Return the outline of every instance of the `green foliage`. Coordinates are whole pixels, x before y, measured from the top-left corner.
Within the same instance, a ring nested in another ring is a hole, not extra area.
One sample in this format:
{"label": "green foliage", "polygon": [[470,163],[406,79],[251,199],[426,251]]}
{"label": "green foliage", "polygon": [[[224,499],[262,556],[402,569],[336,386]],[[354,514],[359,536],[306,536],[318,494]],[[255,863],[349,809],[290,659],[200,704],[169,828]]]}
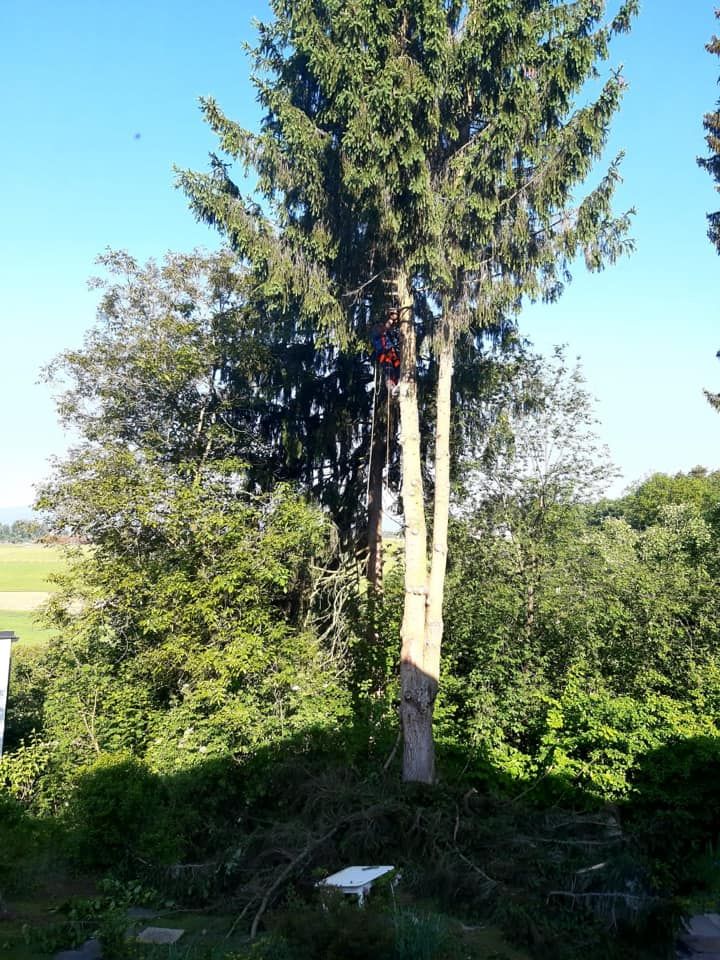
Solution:
{"label": "green foliage", "polygon": [[283,908],[274,912],[270,927],[273,938],[262,950],[263,956],[283,957],[283,945],[290,960],[323,960],[327,958],[364,960],[369,957],[376,957],[380,960],[446,960],[456,955],[459,944],[453,943],[445,917],[404,908],[378,906],[374,900],[359,909],[354,898],[325,897],[322,904],[301,902],[291,897]]}
{"label": "green foliage", "polygon": [[21,887],[26,876],[22,866],[35,854],[38,844],[37,828],[21,804],[4,790],[0,789],[0,910],[5,896],[14,893]]}
{"label": "green foliage", "polygon": [[625,3],[608,26],[603,23],[604,4],[543,4],[531,10],[513,0],[494,6],[430,3],[418,8],[391,3],[361,2],[349,13],[342,7],[278,1],[272,4],[273,20],[261,26],[259,43],[253,54],[258,98],[267,112],[260,134],[250,133],[224,115],[213,99],[203,100],[204,113],[226,156],[258,171],[257,191],[265,205],[242,195],[217,157],[211,174],[181,173],[180,180],[197,215],[219,227],[258,273],[263,301],[290,307],[323,330],[334,329],[341,343],[359,309],[383,304],[382,272],[402,265],[425,280],[424,289],[440,295],[466,279],[473,289],[453,292],[482,328],[516,305],[519,288],[532,295],[557,296],[569,261],[581,249],[594,269],[623,249],[627,218],[612,219],[608,207],[618,173],[614,164],[601,184],[570,214],[571,189],[586,176],[602,148],[623,87],[619,75],[610,76],[597,99],[573,110],[573,100],[607,54],[611,36],[626,29],[637,4]]}
{"label": "green foliage", "polygon": [[170,797],[162,781],[153,775],[140,763],[127,754],[103,755],[78,773],[66,820],[71,833],[69,845],[83,866],[91,868],[113,866],[120,869],[125,861],[141,855],[161,864],[177,858],[182,841],[169,816]]}
{"label": "green foliage", "polygon": [[[402,416],[422,419],[422,439],[403,438],[407,463],[415,464],[448,429],[436,422],[438,411],[451,406],[435,403],[439,343],[458,370],[454,399],[473,397],[493,375],[484,347],[489,341],[503,351],[517,346],[513,321],[524,298],[555,300],[561,293],[573,260],[582,254],[589,269],[598,270],[632,247],[626,236],[631,214],[616,216],[611,212],[620,158],[613,160],[601,182],[578,202],[574,194],[601,155],[625,83],[612,71],[593,100],[587,94],[616,34],[626,31],[638,2],[621,2],[607,22],[604,2],[484,2],[403,4],[390,0],[360,0],[352,5],[275,0],[252,53],[253,79],[264,115],[258,134],[242,129],[210,97],[202,100],[203,111],[227,161],[214,154],[210,173],[180,172],[178,179],[197,217],[220,229],[253,276],[251,301],[257,311],[295,323],[342,353],[358,345],[391,303],[401,302],[403,350],[401,404]],[[423,511],[421,479],[404,470],[404,510]],[[344,460],[332,475],[336,489],[348,489],[357,481]],[[237,184],[233,163],[256,174],[246,195]],[[463,417],[455,418],[456,439],[465,434]]]}
{"label": "green foliage", "polygon": [[16,520],[10,524],[0,523],[0,542],[17,543],[29,543],[36,542],[46,535],[48,531],[46,525],[40,521],[32,520]]}
{"label": "green foliage", "polygon": [[393,926],[387,915],[371,909],[359,911],[356,902],[339,897],[330,899],[321,907],[290,902],[285,910],[276,912],[272,921],[272,930],[289,944],[291,956],[297,960],[313,960],[323,958],[330,960],[363,960],[368,957],[391,958],[393,942]]}
{"label": "green foliage", "polygon": [[23,741],[29,741],[35,733],[40,734],[42,730],[44,713],[44,701],[50,677],[50,673],[44,649],[23,644],[13,646],[11,663],[10,686],[11,693],[10,708],[6,715],[4,750],[11,751],[17,749]]}
{"label": "green foliage", "polygon": [[500,393],[506,430],[493,437],[475,462],[467,461],[460,518],[451,533],[452,546],[446,612],[447,673],[438,714],[446,740],[471,742],[512,778],[539,778],[532,792],[539,802],[562,798],[586,805],[634,797],[634,777],[645,757],[669,745],[718,734],[719,621],[718,476],[698,468],[687,475],[650,477],[619,501],[589,504],[598,481],[611,475],[594,440],[589,402],[577,372],[568,371],[559,353],[552,368],[540,361],[519,396]]}
{"label": "green foliage", "polygon": [[[456,526],[446,614],[449,668],[443,701],[447,736],[487,745],[493,760],[515,776],[558,773],[569,788],[581,785],[586,797],[617,799],[631,792],[629,777],[644,754],[675,740],[716,733],[718,718],[718,543],[715,533],[715,477],[696,470],[690,477],[654,478],[609,509],[574,505],[566,496],[540,505],[539,493],[527,497],[529,484],[523,481],[495,501],[488,499],[467,525]],[[484,583],[481,592],[466,589],[470,582]],[[640,529],[636,530],[623,518],[627,512]]]}
{"label": "green foliage", "polygon": [[527,351],[514,360],[511,377],[498,379],[494,391],[482,399],[485,427],[475,442],[460,451],[462,487],[459,498],[465,513],[493,513],[495,523],[511,524],[514,535],[521,520],[539,533],[544,525],[552,527],[552,507],[592,501],[617,473],[609,460],[609,452],[595,438],[598,423],[578,360],[572,367],[567,361],[565,348],[556,347],[550,359]]}
{"label": "green foliage", "polygon": [[0,760],[0,786],[5,794],[24,804],[28,805],[40,799],[40,805],[44,807],[43,800],[52,789],[46,781],[50,779],[52,768],[52,745],[38,737],[34,737],[27,743],[23,743],[12,752],[5,753]]}
{"label": "green foliage", "polygon": [[[402,935],[409,948],[416,922],[427,925],[428,943],[443,954],[440,944],[460,946],[455,935],[445,940],[449,927],[436,914],[442,907],[473,924],[501,919],[511,934],[545,946],[545,956],[572,956],[572,947],[587,942],[587,956],[601,956],[609,946],[613,921],[637,925],[656,904],[647,886],[645,864],[621,829],[615,812],[581,814],[563,805],[531,807],[521,798],[495,794],[484,781],[467,779],[455,786],[408,792],[392,778],[358,776],[327,768],[304,782],[295,775],[292,793],[280,787],[261,808],[266,818],[253,842],[244,844],[244,853],[256,866],[254,872],[247,866],[237,874],[246,878],[237,892],[240,904],[246,903],[284,874],[285,882],[295,879],[310,892],[306,877],[323,875],[347,863],[389,862],[400,866],[402,878],[395,895],[405,904],[408,898],[427,898],[432,905],[427,913],[411,906]],[[312,910],[291,904],[289,925],[311,940],[328,932],[314,929]],[[625,916],[617,902],[617,891],[625,889],[627,881],[635,892]],[[577,873],[602,859],[605,868],[583,877]],[[295,851],[300,854],[295,873],[287,876],[288,861]],[[565,899],[575,892],[588,894],[588,901]],[[373,896],[368,903],[383,911],[388,901],[376,901]],[[613,907],[612,916],[604,914],[601,905]],[[282,858],[267,853],[283,849]],[[574,913],[581,904],[589,909]]]}
{"label": "green foliage", "polygon": [[641,530],[656,524],[667,507],[683,505],[687,508],[691,508],[708,523],[714,526],[720,523],[720,512],[717,504],[720,499],[720,472],[710,472],[700,466],[686,474],[680,473],[671,476],[657,472],[636,485],[622,498],[599,505],[598,512],[625,518],[635,528]]}
{"label": "green foliage", "polygon": [[698,715],[691,704],[682,704],[667,696],[651,695],[643,700],[592,688],[587,677],[572,677],[560,698],[549,702],[536,756],[544,758],[545,768],[553,774],[551,790],[557,790],[564,781],[563,791],[568,798],[582,790],[586,803],[633,798],[637,789],[634,778],[638,767],[646,764],[648,756],[666,744],[678,745],[677,752],[682,751],[682,745],[700,735],[715,736],[718,731],[712,719]]}
{"label": "green foliage", "polygon": [[[275,933],[246,952],[266,958],[451,956],[447,925],[435,914],[348,906],[262,914],[291,883],[349,862],[397,861],[408,889],[477,919],[499,919],[543,956],[597,956],[612,949],[608,926],[631,923],[694,887],[691,872],[714,857],[719,830],[713,797],[720,711],[717,473],[649,479],[616,504],[588,504],[611,471],[592,435],[593,419],[579,371],[518,353],[499,371],[482,348],[488,328],[502,341],[522,296],[556,298],[578,252],[596,269],[626,248],[627,218],[610,214],[617,165],[578,206],[571,196],[602,150],[623,82],[612,75],[595,100],[575,106],[613,34],[627,28],[634,2],[604,27],[602,3],[376,3],[276,2],[254,56],[265,120],[258,136],[241,130],[208,99],[204,112],[229,156],[256,168],[260,205],[242,197],[219,159],[209,176],[181,176],[197,214],[221,227],[242,257],[188,255],[141,267],[125,254],[107,254],[100,321],[81,350],[63,353],[50,372],[69,381],[60,410],[82,443],[49,481],[40,499],[57,529],[87,540],[52,600],[48,617],[57,631],[48,657],[16,662],[17,713],[1,768],[0,882],[32,845],[32,813],[62,815],[70,853],[88,867],[112,865],[129,878],[135,870],[173,899],[229,897],[244,916],[265,919]],[[437,306],[442,303],[469,336],[458,344],[457,396],[468,396],[482,380],[496,389],[454,424],[458,449],[478,424],[495,430],[465,453],[464,496],[452,533],[444,687],[437,707],[442,784],[413,793],[380,770],[391,755],[397,694],[392,638],[397,634],[403,586],[400,563],[387,572],[384,596],[356,628],[338,624],[356,605],[327,608],[336,529],[291,481],[342,516],[343,535],[362,518],[369,417],[368,365],[356,347],[388,299],[386,282],[402,267],[413,285],[425,445],[431,442]],[[122,951],[116,895],[76,909],[72,922],[106,923],[105,952]]]}
{"label": "green foliage", "polygon": [[252,435],[257,409],[252,400],[252,385],[267,365],[267,345],[254,333],[243,310],[243,271],[227,252],[168,254],[160,265],[153,260],[142,266],[126,252],[109,250],[97,260],[107,275],[93,279],[91,286],[101,293],[97,324],[87,332],[83,349],[67,350],[56,357],[44,372],[59,390],[58,411],[62,421],[96,449],[121,443],[149,451],[169,462],[225,458],[236,454],[235,432]]}
{"label": "green foliage", "polygon": [[44,708],[47,733],[59,743],[65,763],[84,763],[98,751],[128,751],[144,755],[153,768],[164,771],[188,767],[213,756],[244,755],[275,739],[325,720],[344,709],[335,667],[305,624],[309,597],[324,558],[330,557],[332,532],[323,516],[285,488],[277,487],[273,495],[255,495],[243,490],[241,466],[230,464],[185,477],[156,466],[126,463],[126,484],[119,490],[112,467],[98,476],[92,494],[97,542],[91,554],[81,554],[52,601],[49,615],[60,633],[50,652],[53,674]]}
{"label": "green foliage", "polygon": [[720,841],[720,818],[717,802],[717,785],[720,772],[720,736],[714,731],[710,734],[671,739],[641,758],[632,776],[632,795],[627,814],[628,821],[638,842],[654,861],[655,881],[659,889],[683,895],[717,890],[720,879],[717,852]]}
{"label": "green foliage", "polygon": [[248,480],[266,490],[279,481],[299,483],[330,510],[345,537],[362,521],[365,466],[369,442],[371,398],[367,388],[372,375],[366,355],[330,350],[298,316],[284,317],[253,298],[256,281],[228,250],[212,253],[167,254],[160,264],[152,260],[142,265],[124,251],[108,251],[98,259],[106,274],[91,284],[101,292],[97,323],[87,334],[82,349],[65,350],[45,369],[46,376],[59,392],[59,415],[83,440],[56,477],[65,494],[51,498],[54,528],[74,531],[93,541],[96,532],[78,481],[90,483],[95,462],[131,445],[166,464],[208,463],[240,457]]}
{"label": "green foliage", "polygon": [[[698,158],[698,163],[708,171],[715,181],[716,185],[716,190],[720,190],[720,101],[714,111],[704,115],[703,124],[706,134],[706,140],[710,153],[710,157]],[[720,211],[708,214],[708,236],[720,253]],[[717,37],[713,37],[706,47],[707,51],[714,55],[720,55],[720,41]],[[709,397],[711,402],[716,401],[713,405],[717,405],[717,399]],[[716,16],[720,16],[720,11],[716,11]]]}
{"label": "green foliage", "polygon": [[[568,796],[559,780],[553,792],[548,773],[544,797],[532,781],[503,788],[497,772],[494,781],[470,768],[456,784],[409,791],[391,774],[382,776],[373,762],[359,756],[342,758],[298,738],[260,758],[226,765],[236,771],[234,792],[218,778],[217,762],[162,778],[138,767],[138,763],[105,756],[81,781],[59,839],[73,822],[104,847],[100,832],[105,825],[115,846],[114,870],[124,867],[127,881],[102,884],[97,895],[82,901],[73,898],[59,913],[66,947],[71,923],[81,939],[96,930],[112,944],[113,918],[129,903],[221,903],[227,898],[235,915],[243,914],[248,926],[267,894],[269,910],[261,917],[273,934],[240,955],[295,960],[368,950],[370,941],[387,960],[413,955],[443,958],[486,956],[488,951],[438,911],[445,910],[470,925],[500,923],[516,942],[531,944],[537,956],[571,958],[579,943],[593,960],[611,949],[625,950],[626,934],[647,919],[658,927],[668,906],[648,884],[648,856],[653,876],[667,876],[667,861],[651,856],[650,840],[632,826],[635,816],[642,823],[643,810],[629,805],[580,813],[581,791]],[[374,890],[366,913],[352,904],[338,904],[338,913],[292,900],[275,915],[275,909],[290,884],[313,902],[318,894],[311,881],[347,863],[391,862],[400,868],[402,879],[393,896]],[[178,855],[191,859],[164,865],[160,860],[176,837],[184,847]],[[202,819],[204,841],[187,845],[193,812]],[[113,802],[128,830],[125,839],[110,817]],[[188,788],[205,777],[206,793]],[[626,906],[617,898],[630,888],[633,892]],[[217,802],[204,809],[206,795]],[[440,768],[448,769],[442,748]],[[602,870],[585,871],[602,861]],[[621,924],[622,934],[613,932],[613,924]],[[125,799],[121,784],[130,781]],[[339,745],[348,739],[338,731]],[[675,893],[671,883],[662,892]],[[138,810],[145,801],[145,817]]]}
{"label": "green foliage", "polygon": [[[57,796],[72,793],[75,768],[106,752],[139,756],[155,771],[190,769],[212,758],[247,756],[277,739],[344,715],[346,697],[339,684],[339,659],[317,639],[328,592],[325,566],[335,562],[336,531],[325,515],[276,477],[297,475],[277,447],[278,403],[285,407],[296,386],[274,383],[279,368],[288,376],[287,356],[273,340],[273,329],[247,309],[244,271],[227,252],[168,256],[161,266],[151,262],[142,267],[126,254],[109,252],[102,260],[111,277],[95,283],[104,292],[99,319],[82,350],[64,352],[51,367],[48,374],[65,385],[59,412],[84,438],[43,489],[41,499],[58,532],[69,533],[92,545],[75,553],[73,564],[49,607],[48,619],[59,633],[49,655],[50,675],[44,709],[45,730],[61,759],[54,773]],[[271,492],[260,492],[271,475]]]}

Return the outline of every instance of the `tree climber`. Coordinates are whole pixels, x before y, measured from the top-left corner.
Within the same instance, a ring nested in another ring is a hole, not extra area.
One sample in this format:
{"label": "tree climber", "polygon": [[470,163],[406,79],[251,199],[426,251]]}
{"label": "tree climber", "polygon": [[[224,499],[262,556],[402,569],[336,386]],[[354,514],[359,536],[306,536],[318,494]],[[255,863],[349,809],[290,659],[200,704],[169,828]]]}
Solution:
{"label": "tree climber", "polygon": [[398,386],[400,367],[399,343],[397,325],[399,317],[397,308],[389,308],[386,320],[375,323],[372,331],[371,339],[375,360],[381,365],[385,378],[387,391],[390,396],[396,396],[399,390]]}

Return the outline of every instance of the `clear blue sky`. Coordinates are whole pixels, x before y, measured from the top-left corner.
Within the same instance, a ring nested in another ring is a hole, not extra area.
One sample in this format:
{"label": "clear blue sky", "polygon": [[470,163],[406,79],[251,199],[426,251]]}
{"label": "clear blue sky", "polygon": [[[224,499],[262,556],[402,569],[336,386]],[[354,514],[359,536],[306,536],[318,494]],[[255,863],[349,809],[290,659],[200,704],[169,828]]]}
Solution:
{"label": "clear blue sky", "polygon": [[[201,121],[196,97],[212,93],[228,114],[251,128],[259,121],[241,43],[254,37],[251,18],[267,16],[265,2],[137,0],[5,0],[0,7],[0,87],[3,91],[3,128],[0,137],[0,328],[2,332],[0,508],[31,503],[34,485],[48,473],[48,456],[62,453],[68,441],[57,425],[49,389],[38,384],[39,368],[63,348],[78,345],[94,320],[95,298],[85,287],[96,255],[107,246],[125,248],[141,259],[199,245],[216,246],[217,235],[193,221],[182,195],[173,189],[172,165],[204,170],[214,140]],[[618,207],[637,207],[633,232],[638,250],[630,259],[600,275],[586,276],[581,268],[559,304],[529,308],[520,325],[541,350],[566,342],[572,355],[580,355],[602,424],[601,434],[628,483],[654,470],[686,470],[698,463],[719,467],[720,417],[703,401],[702,386],[720,391],[717,295],[720,261],[706,237],[705,213],[720,206],[709,176],[694,163],[704,149],[701,119],[717,100],[718,61],[703,50],[716,25],[711,1],[648,0],[632,34],[615,45],[612,64],[623,64],[629,88],[606,155],[626,150]]]}

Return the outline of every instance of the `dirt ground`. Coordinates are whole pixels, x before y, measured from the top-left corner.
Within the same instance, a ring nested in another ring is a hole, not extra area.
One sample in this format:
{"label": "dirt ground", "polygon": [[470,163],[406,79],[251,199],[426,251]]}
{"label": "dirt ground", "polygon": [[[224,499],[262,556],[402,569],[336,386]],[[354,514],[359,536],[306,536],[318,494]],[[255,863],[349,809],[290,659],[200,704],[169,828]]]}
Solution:
{"label": "dirt ground", "polygon": [[11,611],[33,611],[39,608],[49,595],[47,592],[25,591],[4,592],[0,591],[0,610]]}

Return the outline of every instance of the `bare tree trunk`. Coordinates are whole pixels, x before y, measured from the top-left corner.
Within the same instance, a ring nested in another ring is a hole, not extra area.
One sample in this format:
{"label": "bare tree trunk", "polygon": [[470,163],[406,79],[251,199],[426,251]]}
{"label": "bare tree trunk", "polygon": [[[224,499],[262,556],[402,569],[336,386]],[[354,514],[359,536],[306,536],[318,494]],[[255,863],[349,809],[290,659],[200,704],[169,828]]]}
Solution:
{"label": "bare tree trunk", "polygon": [[454,331],[452,323],[452,316],[448,314],[442,318],[438,354],[438,377],[436,403],[435,461],[434,465],[435,485],[432,552],[426,615],[424,669],[436,693],[439,683],[441,646],[443,634],[443,609],[446,569],[450,490],[450,464],[451,392],[454,352]]}
{"label": "bare tree trunk", "polygon": [[386,420],[380,400],[382,395],[376,382],[375,419],[371,449],[368,492],[368,549],[367,576],[371,593],[377,597],[383,592],[383,536],[382,532],[383,510],[383,484],[386,455]]}
{"label": "bare tree trunk", "polygon": [[434,780],[434,748],[432,736],[432,708],[436,690],[425,672],[424,649],[427,591],[427,532],[425,519],[416,374],[416,341],[413,311],[413,298],[407,276],[401,271],[398,276],[401,340],[400,413],[400,442],[402,450],[402,493],[405,527],[405,576],[404,607],[401,631],[401,698],[400,711],[403,733],[403,780],[430,783]]}

